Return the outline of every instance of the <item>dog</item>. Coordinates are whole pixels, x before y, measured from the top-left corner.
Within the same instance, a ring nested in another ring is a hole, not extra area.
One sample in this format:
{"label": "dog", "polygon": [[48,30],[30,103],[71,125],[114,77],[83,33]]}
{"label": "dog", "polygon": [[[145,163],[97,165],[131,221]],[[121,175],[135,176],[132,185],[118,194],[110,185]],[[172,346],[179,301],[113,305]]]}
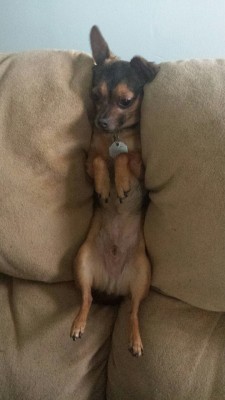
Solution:
{"label": "dog", "polygon": [[75,341],[83,335],[92,301],[92,290],[96,289],[100,291],[118,296],[131,296],[130,331],[129,351],[135,356],[142,356],[143,348],[139,327],[138,312],[141,301],[146,297],[150,289],[151,269],[150,262],[146,252],[143,230],[144,205],[146,197],[146,191],[144,185],[144,169],[141,157],[141,147],[139,130],[140,114],[144,85],[155,78],[159,70],[159,66],[140,57],[133,57],[130,62],[120,60],[112,54],[106,42],[97,26],[93,26],[90,33],[90,39],[93,58],[95,62],[93,69],[92,96],[94,105],[96,109],[93,134],[87,161],[87,173],[93,180],[97,201],[87,238],[80,248],[74,262],[75,279],[78,283],[82,294],[82,305],[72,324],[70,335]]}

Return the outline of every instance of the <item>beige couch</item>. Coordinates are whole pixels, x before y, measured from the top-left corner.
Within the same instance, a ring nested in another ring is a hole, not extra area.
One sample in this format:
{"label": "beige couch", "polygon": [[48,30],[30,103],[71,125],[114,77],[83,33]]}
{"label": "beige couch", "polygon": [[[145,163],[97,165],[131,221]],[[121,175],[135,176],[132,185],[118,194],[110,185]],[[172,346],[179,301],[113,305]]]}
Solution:
{"label": "beige couch", "polygon": [[225,122],[225,61],[188,61],[162,64],[160,72],[154,82],[146,86],[141,125],[144,161],[146,165],[146,185],[150,192],[151,203],[145,220],[145,236],[153,267],[152,291],[141,306],[140,320],[145,352],[141,359],[134,359],[127,350],[129,302],[125,301],[120,307],[93,305],[85,334],[81,341],[73,342],[69,336],[70,326],[81,297],[73,284],[72,260],[86,234],[92,213],[92,187],[85,174],[85,158],[89,147],[91,132],[88,116],[92,111],[89,93],[91,78],[92,59],[87,55],[80,53],[50,51],[0,56],[0,310],[0,400],[153,400],[225,400]]}

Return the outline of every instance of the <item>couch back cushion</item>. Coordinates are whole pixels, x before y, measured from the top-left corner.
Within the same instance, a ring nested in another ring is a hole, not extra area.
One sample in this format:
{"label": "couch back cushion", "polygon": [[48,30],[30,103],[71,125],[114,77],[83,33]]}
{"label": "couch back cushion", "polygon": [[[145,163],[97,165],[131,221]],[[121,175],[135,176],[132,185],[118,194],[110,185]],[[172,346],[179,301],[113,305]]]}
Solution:
{"label": "couch back cushion", "polygon": [[146,87],[142,113],[142,133],[143,155],[146,166],[146,184],[150,192],[151,203],[146,216],[145,229],[147,247],[153,264],[153,278],[152,285],[164,293],[178,298],[193,305],[211,310],[225,311],[225,61],[220,60],[198,61],[198,60],[162,64],[160,72],[154,82]]}
{"label": "couch back cushion", "polygon": [[81,53],[50,51],[7,55],[2,55],[0,59],[0,205],[0,271],[16,277],[46,281],[72,280],[72,260],[87,231],[92,211],[92,188],[85,175],[85,155],[89,148],[91,129],[87,115],[91,105],[89,97],[89,89],[91,81],[92,58]]}

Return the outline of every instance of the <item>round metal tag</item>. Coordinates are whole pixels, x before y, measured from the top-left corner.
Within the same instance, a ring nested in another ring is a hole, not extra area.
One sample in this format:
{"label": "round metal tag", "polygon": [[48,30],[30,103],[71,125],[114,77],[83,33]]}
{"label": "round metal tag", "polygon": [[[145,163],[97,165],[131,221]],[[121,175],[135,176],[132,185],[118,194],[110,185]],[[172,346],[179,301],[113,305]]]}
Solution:
{"label": "round metal tag", "polygon": [[112,144],[109,148],[109,154],[111,158],[115,158],[117,156],[122,153],[128,153],[128,148],[126,144],[120,141],[116,141],[112,143]]}

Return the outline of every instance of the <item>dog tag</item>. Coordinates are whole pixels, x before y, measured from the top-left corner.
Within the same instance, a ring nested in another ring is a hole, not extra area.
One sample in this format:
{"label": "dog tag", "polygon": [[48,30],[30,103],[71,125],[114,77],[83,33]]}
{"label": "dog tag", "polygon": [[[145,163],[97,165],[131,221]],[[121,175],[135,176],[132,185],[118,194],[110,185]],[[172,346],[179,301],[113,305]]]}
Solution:
{"label": "dog tag", "polygon": [[128,148],[126,144],[120,141],[116,141],[112,143],[112,144],[109,148],[109,154],[111,158],[114,158],[118,156],[119,154],[124,153],[128,153]]}

